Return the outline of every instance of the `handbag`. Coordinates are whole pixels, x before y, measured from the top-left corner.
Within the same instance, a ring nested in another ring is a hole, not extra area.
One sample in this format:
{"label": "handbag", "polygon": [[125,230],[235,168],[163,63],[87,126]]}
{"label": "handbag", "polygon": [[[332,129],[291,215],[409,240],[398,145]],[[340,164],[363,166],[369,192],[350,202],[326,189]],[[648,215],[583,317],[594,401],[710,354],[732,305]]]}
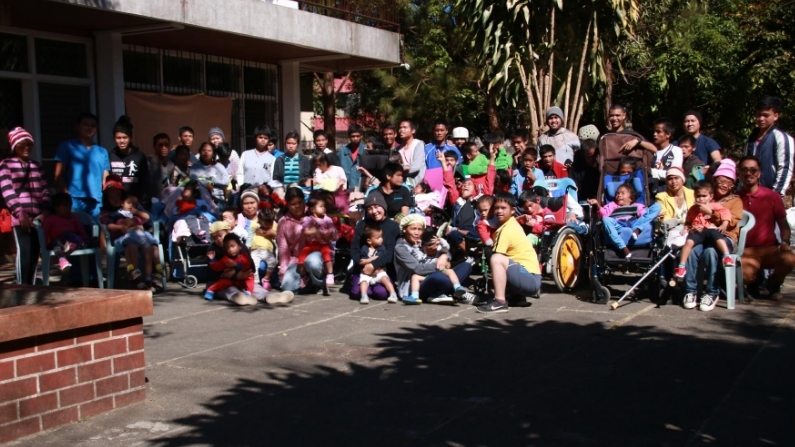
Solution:
{"label": "handbag", "polygon": [[9,209],[4,206],[4,203],[3,206],[0,210],[0,233],[8,233],[12,232],[13,227],[12,226],[12,217]]}

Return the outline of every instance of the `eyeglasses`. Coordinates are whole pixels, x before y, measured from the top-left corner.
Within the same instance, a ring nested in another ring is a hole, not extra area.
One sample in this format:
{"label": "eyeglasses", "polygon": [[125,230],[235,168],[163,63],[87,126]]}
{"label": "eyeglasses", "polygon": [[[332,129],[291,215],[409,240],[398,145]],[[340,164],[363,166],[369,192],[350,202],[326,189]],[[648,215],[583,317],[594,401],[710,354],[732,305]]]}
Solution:
{"label": "eyeglasses", "polygon": [[755,168],[741,167],[740,170],[741,173],[746,174],[744,173],[756,174],[760,172],[761,171],[757,168]]}

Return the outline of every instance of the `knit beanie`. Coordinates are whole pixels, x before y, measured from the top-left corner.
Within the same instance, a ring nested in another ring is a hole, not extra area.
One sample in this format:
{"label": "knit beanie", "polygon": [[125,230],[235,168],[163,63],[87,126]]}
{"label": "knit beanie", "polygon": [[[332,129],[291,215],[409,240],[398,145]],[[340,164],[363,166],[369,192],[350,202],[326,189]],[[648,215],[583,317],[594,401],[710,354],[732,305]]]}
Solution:
{"label": "knit beanie", "polygon": [[131,137],[132,136],[133,126],[129,117],[125,115],[121,115],[114,125],[113,129],[113,133],[121,132]]}
{"label": "knit beanie", "polygon": [[565,117],[561,108],[554,106],[546,110],[546,116],[547,120],[551,115],[557,115],[563,122],[565,119]]}
{"label": "knit beanie", "polygon": [[713,175],[713,178],[719,176],[723,176],[728,178],[735,182],[736,178],[736,166],[734,161],[730,159],[722,159],[717,169]]}
{"label": "knit beanie", "polygon": [[376,192],[371,192],[367,197],[364,203],[365,210],[374,205],[380,206],[386,213],[387,207],[386,202],[384,198],[380,193]]}
{"label": "knit beanie", "polygon": [[212,137],[214,135],[219,135],[222,139],[224,141],[226,140],[225,135],[221,128],[217,127],[212,127],[214,128],[211,128],[208,135],[208,139]]}
{"label": "knit beanie", "polygon": [[245,198],[249,197],[253,198],[258,202],[260,201],[259,196],[256,189],[248,189],[241,194],[240,199],[240,201],[241,205]]}
{"label": "knit beanie", "polygon": [[418,223],[425,227],[426,222],[424,216],[417,214],[410,214],[400,219],[400,226],[401,230],[405,230],[409,226],[413,224]]}
{"label": "knit beanie", "polygon": [[12,152],[17,144],[23,141],[27,140],[33,143],[34,141],[30,133],[21,127],[17,127],[9,131],[8,135],[10,148]]}
{"label": "knit beanie", "polygon": [[688,110],[684,115],[685,117],[693,115],[698,121],[699,123],[699,126],[703,126],[703,119],[701,113],[695,110]]}

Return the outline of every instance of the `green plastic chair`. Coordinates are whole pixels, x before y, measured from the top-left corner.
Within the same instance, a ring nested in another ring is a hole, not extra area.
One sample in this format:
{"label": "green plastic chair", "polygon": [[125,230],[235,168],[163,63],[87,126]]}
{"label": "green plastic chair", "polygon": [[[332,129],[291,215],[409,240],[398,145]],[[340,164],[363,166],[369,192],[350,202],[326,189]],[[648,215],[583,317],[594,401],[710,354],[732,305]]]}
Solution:
{"label": "green plastic chair", "polygon": [[743,211],[743,216],[738,225],[741,229],[737,246],[735,253],[729,255],[734,261],[734,266],[725,267],[726,291],[727,309],[731,310],[735,308],[735,291],[740,302],[744,299],[744,291],[741,256],[744,250],[745,243],[748,232],[755,226],[755,219],[753,215],[747,211]]}

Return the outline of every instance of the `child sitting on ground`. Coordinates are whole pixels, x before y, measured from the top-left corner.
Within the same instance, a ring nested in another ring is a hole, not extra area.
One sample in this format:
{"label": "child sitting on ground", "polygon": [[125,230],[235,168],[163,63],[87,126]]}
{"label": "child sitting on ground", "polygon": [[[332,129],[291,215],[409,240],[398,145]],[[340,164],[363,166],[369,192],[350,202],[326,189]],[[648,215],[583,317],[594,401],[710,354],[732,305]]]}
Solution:
{"label": "child sitting on ground", "polygon": [[685,222],[685,226],[688,230],[687,240],[681,250],[680,262],[674,273],[675,277],[680,280],[686,276],[686,262],[694,246],[701,244],[707,247],[715,247],[723,256],[722,262],[724,267],[734,265],[734,261],[729,255],[733,241],[724,234],[732,217],[730,211],[722,205],[713,201],[713,187],[710,182],[702,180],[696,183],[694,188],[695,204],[688,211]]}
{"label": "child sitting on ground", "polygon": [[[596,199],[589,199],[588,203],[596,207],[602,219],[604,230],[615,246],[617,248],[622,251],[627,261],[631,259],[631,252],[624,242],[620,235],[621,229],[629,227],[633,230],[632,239],[637,239],[640,234],[646,226],[653,222],[659,213],[659,207],[650,207],[647,211],[643,204],[636,202],[638,197],[638,193],[630,183],[624,183],[616,190],[615,200],[602,207]],[[630,206],[637,207],[637,215],[624,215],[613,218],[611,216],[616,209]]]}
{"label": "child sitting on ground", "polygon": [[[236,272],[251,270],[253,269],[253,263],[250,257],[245,252],[243,243],[237,235],[230,233],[223,238],[223,257],[216,259],[216,251],[208,251],[206,256],[210,259],[209,267],[216,272],[221,272],[228,268],[234,268]],[[251,296],[254,290],[255,280],[253,275],[252,275],[243,280],[222,278],[217,281],[208,287],[204,296],[206,300],[213,300],[216,292],[231,287],[235,287],[243,291],[245,295]],[[253,304],[257,302],[256,298],[252,298],[252,302],[246,304]]]}
{"label": "child sitting on ground", "polygon": [[363,231],[363,235],[364,243],[361,248],[361,253],[362,271],[359,278],[359,285],[361,292],[360,304],[369,304],[369,298],[367,293],[370,285],[381,283],[390,294],[387,301],[390,303],[396,303],[398,299],[393,285],[384,268],[374,268],[371,263],[379,257],[384,255],[385,249],[383,245],[383,233],[379,223],[371,223],[366,225]]}
{"label": "child sitting on ground", "polygon": [[275,221],[275,211],[271,209],[264,209],[259,212],[257,218],[258,222],[258,226],[252,239],[251,248],[251,255],[254,262],[255,281],[259,281],[259,268],[262,261],[266,262],[266,270],[261,282],[263,288],[267,291],[271,291],[271,286],[269,281],[277,265],[277,260],[275,254],[274,244],[277,228]]}
{"label": "child sitting on ground", "polygon": [[[426,230],[421,237],[422,250],[426,256],[425,261],[438,258],[443,254],[448,254],[450,246],[445,240],[438,237],[435,232]],[[458,277],[448,262],[446,269],[441,270],[448,278],[452,282],[454,290],[453,295],[456,301],[466,294],[466,289],[461,285]],[[410,281],[410,296],[417,301],[419,301],[419,296],[420,284],[425,278],[425,276],[412,273]]]}
{"label": "child sitting on ground", "polygon": [[52,196],[51,205],[54,213],[45,216],[43,226],[44,234],[47,245],[59,258],[58,264],[60,271],[66,273],[72,264],[67,260],[69,253],[85,247],[88,241],[88,237],[79,219],[72,214],[72,197],[66,193],[59,193]]}
{"label": "child sitting on ground", "polygon": [[316,196],[310,196],[307,207],[310,214],[302,219],[303,233],[306,239],[306,243],[298,258],[297,262],[301,275],[305,276],[307,272],[304,267],[304,262],[307,256],[313,252],[319,251],[325,264],[326,272],[326,286],[334,285],[332,246],[332,242],[337,239],[337,231],[331,218],[326,215],[326,209],[324,200]]}

